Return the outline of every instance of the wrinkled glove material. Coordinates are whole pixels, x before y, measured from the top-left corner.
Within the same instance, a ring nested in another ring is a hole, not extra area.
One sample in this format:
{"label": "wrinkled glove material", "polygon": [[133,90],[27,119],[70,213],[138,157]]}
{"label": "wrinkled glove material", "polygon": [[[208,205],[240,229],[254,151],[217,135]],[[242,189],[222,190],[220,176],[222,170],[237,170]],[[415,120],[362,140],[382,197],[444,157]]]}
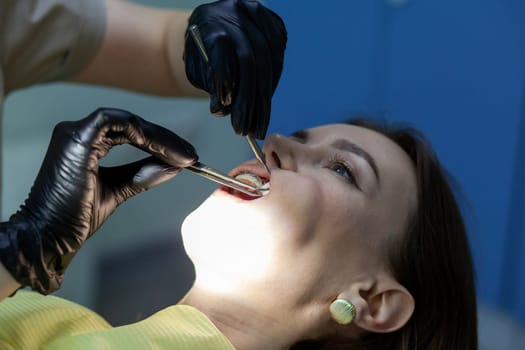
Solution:
{"label": "wrinkled glove material", "polygon": [[250,0],[224,0],[198,6],[192,13],[189,19],[189,27],[197,24],[209,59],[207,63],[191,36],[186,32],[184,55],[186,74],[190,82],[196,87],[207,91],[210,95],[210,109],[212,113],[219,115],[231,114],[231,123],[236,133],[243,135],[249,134],[260,139],[264,138],[270,121],[271,100],[281,76],[287,39],[287,32],[283,20],[274,12],[256,1]]}
{"label": "wrinkled glove material", "polygon": [[[124,201],[133,196],[176,176],[183,167],[193,164],[198,158],[193,146],[172,132],[126,111],[115,109],[100,109],[80,121],[59,123],[55,128],[43,163],[28,197],[17,213],[6,222],[0,224],[0,260],[13,277],[23,286],[29,286],[40,293],[49,294],[60,287],[65,271],[71,260],[85,242]],[[101,167],[98,161],[107,154],[114,145],[130,144],[152,155],[147,158],[131,163],[113,167]]]}

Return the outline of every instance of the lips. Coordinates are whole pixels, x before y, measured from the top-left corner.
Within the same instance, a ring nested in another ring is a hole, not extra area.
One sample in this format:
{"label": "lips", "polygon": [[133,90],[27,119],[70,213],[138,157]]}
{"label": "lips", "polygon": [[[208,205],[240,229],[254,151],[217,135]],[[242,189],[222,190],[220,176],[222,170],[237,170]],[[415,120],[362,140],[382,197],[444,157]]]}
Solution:
{"label": "lips", "polygon": [[[230,171],[229,175],[235,178],[240,181],[248,184],[255,187],[260,187],[269,182],[270,180],[268,175],[263,167],[259,165],[253,164],[244,164]],[[244,200],[253,200],[259,198],[251,196],[245,194],[228,188],[221,188],[230,194],[235,196]]]}
{"label": "lips", "polygon": [[236,177],[243,174],[248,174],[253,175],[260,180],[264,184],[270,181],[269,176],[266,172],[263,166],[257,164],[247,163],[237,167],[228,173],[231,177]]}
{"label": "lips", "polygon": [[252,186],[256,188],[261,188],[264,184],[264,180],[260,177],[258,175],[246,172],[244,172],[235,176],[235,179]]}

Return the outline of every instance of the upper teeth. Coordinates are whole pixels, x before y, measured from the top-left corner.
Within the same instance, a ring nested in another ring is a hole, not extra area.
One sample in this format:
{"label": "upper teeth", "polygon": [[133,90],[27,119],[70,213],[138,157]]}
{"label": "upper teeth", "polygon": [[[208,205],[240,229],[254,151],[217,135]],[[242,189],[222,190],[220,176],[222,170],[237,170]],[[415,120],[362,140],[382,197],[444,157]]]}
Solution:
{"label": "upper teeth", "polygon": [[249,185],[259,188],[264,185],[264,181],[257,175],[250,173],[243,172],[235,176],[236,179]]}

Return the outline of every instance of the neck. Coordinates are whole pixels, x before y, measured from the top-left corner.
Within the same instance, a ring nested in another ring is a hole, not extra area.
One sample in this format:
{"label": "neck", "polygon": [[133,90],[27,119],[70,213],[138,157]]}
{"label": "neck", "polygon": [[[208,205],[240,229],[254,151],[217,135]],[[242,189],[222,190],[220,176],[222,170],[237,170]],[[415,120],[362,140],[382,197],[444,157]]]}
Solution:
{"label": "neck", "polygon": [[179,303],[193,306],[205,314],[223,334],[227,337],[237,350],[282,349],[287,349],[298,340],[303,339],[308,333],[304,323],[293,316],[295,312],[289,312],[281,306],[272,308],[267,306],[268,304],[258,298],[218,295],[194,286]]}

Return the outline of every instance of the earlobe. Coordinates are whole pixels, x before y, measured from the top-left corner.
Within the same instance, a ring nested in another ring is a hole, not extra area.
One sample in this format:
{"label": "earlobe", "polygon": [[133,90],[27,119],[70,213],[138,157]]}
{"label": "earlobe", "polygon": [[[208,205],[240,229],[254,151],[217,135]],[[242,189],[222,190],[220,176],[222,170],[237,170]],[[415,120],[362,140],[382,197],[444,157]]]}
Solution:
{"label": "earlobe", "polygon": [[352,300],[356,308],[357,314],[354,323],[359,327],[365,330],[378,333],[383,333],[392,332],[404,326],[410,318],[414,310],[415,304],[414,300],[410,292],[396,281],[389,278],[384,280],[375,282],[371,288],[366,288],[371,285],[369,283],[354,285],[350,292],[342,294],[340,297]]}

